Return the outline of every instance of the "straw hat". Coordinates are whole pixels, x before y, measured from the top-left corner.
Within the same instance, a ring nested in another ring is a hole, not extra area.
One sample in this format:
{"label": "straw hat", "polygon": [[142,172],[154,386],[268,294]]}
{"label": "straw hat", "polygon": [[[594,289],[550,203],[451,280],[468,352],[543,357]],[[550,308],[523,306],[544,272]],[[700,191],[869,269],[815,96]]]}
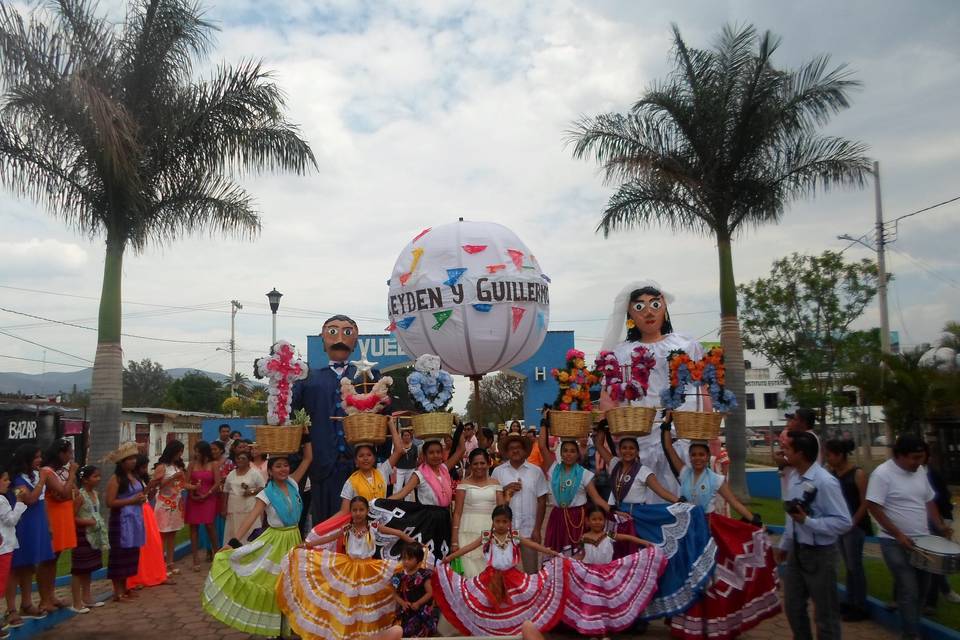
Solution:
{"label": "straw hat", "polygon": [[120,447],[109,454],[103,460],[107,462],[118,463],[127,458],[137,456],[140,452],[138,443],[134,441],[129,441],[122,444]]}

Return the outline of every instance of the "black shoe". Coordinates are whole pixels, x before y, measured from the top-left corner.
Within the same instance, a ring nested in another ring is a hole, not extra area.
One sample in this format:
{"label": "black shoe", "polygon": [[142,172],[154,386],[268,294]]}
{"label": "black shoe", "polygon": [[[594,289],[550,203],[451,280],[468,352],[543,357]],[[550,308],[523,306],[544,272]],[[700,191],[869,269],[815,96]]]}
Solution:
{"label": "black shoe", "polygon": [[868,612],[857,608],[848,608],[848,610],[841,615],[842,620],[846,622],[859,622],[872,619]]}

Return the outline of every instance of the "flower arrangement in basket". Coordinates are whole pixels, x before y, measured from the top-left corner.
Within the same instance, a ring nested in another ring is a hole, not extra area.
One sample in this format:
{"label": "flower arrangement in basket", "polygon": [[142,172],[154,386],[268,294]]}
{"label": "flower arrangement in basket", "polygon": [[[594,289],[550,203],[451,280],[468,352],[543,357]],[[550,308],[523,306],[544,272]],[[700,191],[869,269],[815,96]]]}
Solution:
{"label": "flower arrangement in basket", "polygon": [[451,433],[454,415],[446,410],[451,400],[454,387],[452,375],[441,369],[441,357],[431,354],[422,354],[415,361],[414,370],[407,378],[408,390],[412,399],[423,413],[412,417],[414,433],[419,439],[429,439],[438,438]]}
{"label": "flower arrangement in basket", "polygon": [[[294,346],[281,339],[272,346],[268,357],[257,359],[254,364],[254,375],[259,379],[264,378],[268,380],[267,415],[267,424],[255,427],[257,444],[259,449],[269,454],[291,453],[299,450],[302,435],[304,431],[303,415],[299,422],[290,423],[293,382],[307,378],[309,368],[297,355]],[[306,417],[308,426],[310,417]]]}
{"label": "flower arrangement in basket", "polygon": [[639,435],[649,433],[657,410],[651,407],[631,406],[631,402],[644,399],[647,395],[650,375],[656,363],[655,357],[648,349],[641,345],[636,345],[631,352],[629,364],[621,364],[613,351],[602,351],[596,359],[596,368],[603,378],[601,385],[612,401],[623,405],[607,411],[606,418],[613,435]]}
{"label": "flower arrangement in basket", "polygon": [[351,445],[366,444],[380,445],[386,441],[387,425],[389,418],[381,413],[392,402],[388,391],[394,380],[390,377],[384,376],[373,382],[371,372],[375,363],[363,360],[351,362],[357,369],[358,383],[346,377],[341,379],[341,397],[346,415],[343,419],[345,440]]}
{"label": "flower arrangement in basket", "polygon": [[557,380],[559,387],[558,395],[553,409],[549,414],[551,434],[565,438],[578,438],[586,435],[592,422],[593,405],[590,393],[592,387],[599,383],[600,377],[596,372],[587,369],[584,352],[572,348],[566,352],[566,369],[551,369],[552,376]]}
{"label": "flower arrangement in basket", "polygon": [[[670,386],[661,392],[661,402],[667,408],[672,410],[673,420],[680,438],[707,440],[718,437],[720,424],[725,413],[737,405],[735,394],[724,387],[725,371],[722,347],[712,347],[701,360],[694,360],[686,352],[679,350],[671,352],[667,359],[670,373]],[[683,411],[678,409],[685,403],[688,384],[697,387],[697,411]],[[713,412],[702,411],[702,391],[704,387],[711,400]]]}

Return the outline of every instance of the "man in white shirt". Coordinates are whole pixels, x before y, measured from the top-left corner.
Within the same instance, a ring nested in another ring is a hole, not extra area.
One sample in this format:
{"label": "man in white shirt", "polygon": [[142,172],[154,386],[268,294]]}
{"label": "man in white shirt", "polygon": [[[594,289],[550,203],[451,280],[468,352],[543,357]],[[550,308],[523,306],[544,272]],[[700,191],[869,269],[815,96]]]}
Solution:
{"label": "man in white shirt", "polygon": [[944,522],[934,501],[935,494],[921,465],[925,456],[923,441],[912,433],[898,436],[893,448],[893,458],[878,466],[870,476],[866,496],[868,510],[880,527],[881,549],[884,560],[893,578],[899,613],[902,621],[902,638],[919,638],[922,605],[929,587],[930,575],[911,566],[910,553],[914,546],[914,538],[930,534],[928,522],[933,523],[938,532],[949,539],[953,533]]}
{"label": "man in white shirt", "polygon": [[[509,496],[509,505],[513,513],[513,525],[519,532],[522,537],[527,537],[537,543],[541,543],[541,533],[546,507],[546,499],[549,489],[544,475],[541,469],[525,460],[530,453],[528,440],[520,436],[510,435],[504,442],[508,463],[498,465],[491,476],[498,481],[503,488],[505,496]],[[538,552],[521,547],[521,556],[524,572],[532,574],[539,570]]]}
{"label": "man in white shirt", "polygon": [[784,497],[788,517],[777,555],[781,563],[786,555],[786,566],[783,573],[784,591],[784,609],[795,640],[813,640],[807,609],[807,601],[812,600],[815,608],[816,636],[818,640],[840,640],[841,634],[837,585],[837,539],[851,528],[852,520],[838,480],[817,463],[819,452],[817,442],[812,433],[794,430],[788,433],[784,450],[787,463],[793,468]]}

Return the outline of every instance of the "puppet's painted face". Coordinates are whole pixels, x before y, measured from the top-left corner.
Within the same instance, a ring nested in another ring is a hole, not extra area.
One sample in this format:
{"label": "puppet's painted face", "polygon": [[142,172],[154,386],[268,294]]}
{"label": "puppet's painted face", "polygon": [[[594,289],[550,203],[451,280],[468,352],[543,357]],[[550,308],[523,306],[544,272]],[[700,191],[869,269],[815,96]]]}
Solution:
{"label": "puppet's painted face", "polygon": [[335,360],[346,360],[353,351],[357,341],[358,335],[357,327],[349,321],[341,320],[330,320],[323,327],[322,332],[324,349],[330,359]]}
{"label": "puppet's painted face", "polygon": [[662,296],[655,296],[647,294],[641,294],[638,298],[630,301],[627,312],[629,318],[639,329],[642,334],[653,334],[660,333],[666,316],[666,303]]}
{"label": "puppet's painted face", "polygon": [[417,358],[414,368],[424,374],[435,376],[440,372],[441,360],[439,356],[428,354],[423,354]]}

